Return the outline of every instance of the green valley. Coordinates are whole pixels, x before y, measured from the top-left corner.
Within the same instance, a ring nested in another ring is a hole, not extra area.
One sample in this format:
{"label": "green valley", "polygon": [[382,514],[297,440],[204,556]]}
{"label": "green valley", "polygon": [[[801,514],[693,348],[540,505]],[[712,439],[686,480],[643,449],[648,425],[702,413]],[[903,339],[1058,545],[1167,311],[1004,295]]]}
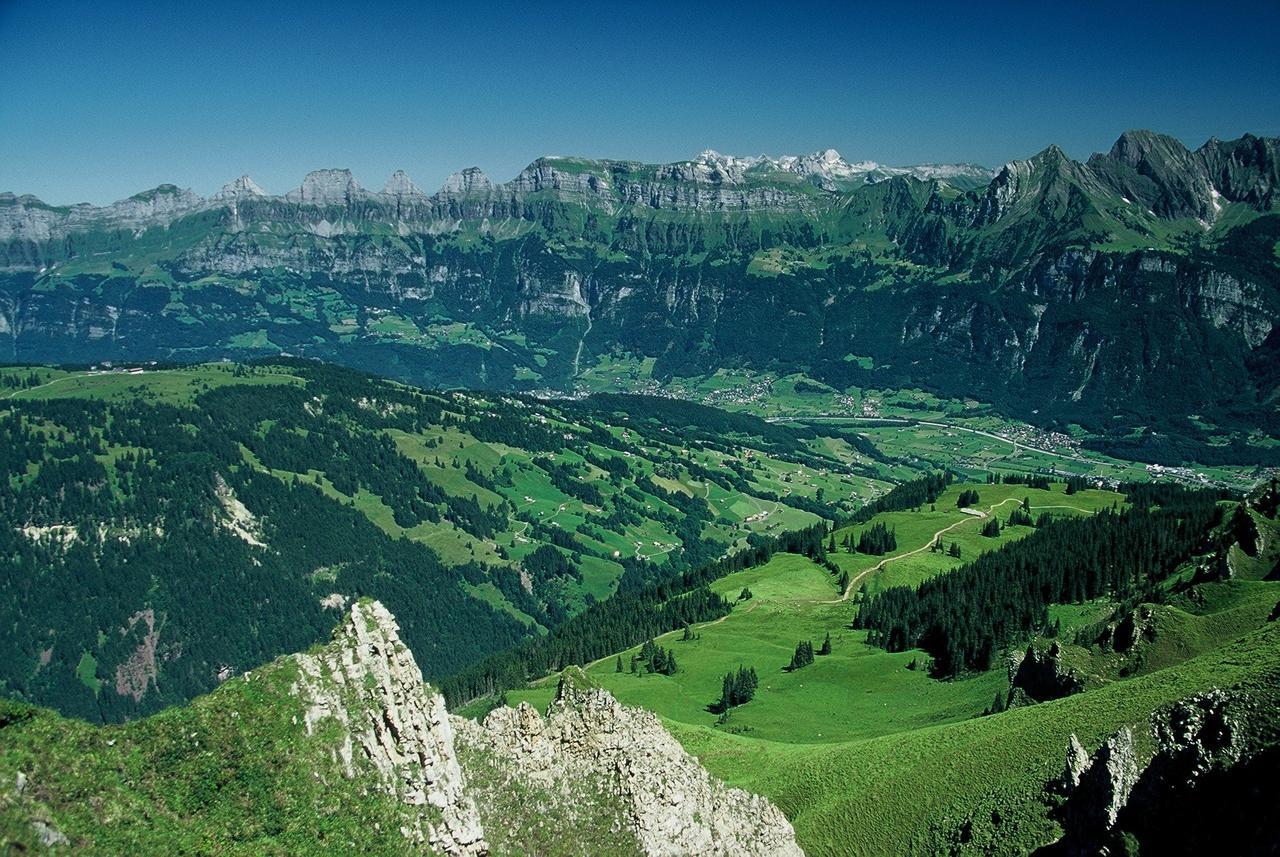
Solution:
{"label": "green valley", "polygon": [[[1047,491],[1017,485],[950,485],[936,508],[889,512],[835,533],[836,537],[882,523],[897,533],[898,547],[883,558],[837,551],[826,558],[851,578],[857,598],[845,599],[834,584],[833,569],[801,555],[780,554],[760,566],[725,575],[710,586],[735,604],[728,616],[654,638],[674,655],[679,668],[672,676],[647,672],[638,646],[594,661],[587,673],[621,700],[655,710],[686,747],[719,776],[774,799],[795,822],[799,839],[808,854],[1029,851],[1061,835],[1053,801],[1040,795],[1061,771],[1063,749],[1073,734],[1090,748],[1124,725],[1139,729],[1152,711],[1211,689],[1272,693],[1280,676],[1280,648],[1273,619],[1280,592],[1274,568],[1280,555],[1280,526],[1256,511],[1250,516],[1270,547],[1253,557],[1230,544],[1231,580],[1203,574],[1203,557],[1163,581],[1155,605],[1105,599],[1051,608],[1052,634],[1035,645],[1060,647],[1082,689],[1059,699],[1005,708],[1015,671],[1002,661],[944,682],[930,675],[931,656],[916,647],[893,653],[868,644],[867,632],[849,627],[860,600],[885,589],[940,578],[963,562],[928,550],[937,536],[960,545],[962,558],[997,550],[1031,533],[1032,527],[1008,526],[997,539],[978,535],[984,521],[1029,501],[1033,513],[1088,515],[1126,503],[1120,494],[1089,490],[1065,494],[1060,483]],[[760,683],[753,699],[722,716],[711,711],[724,675],[743,665],[755,668]],[[818,645],[829,638],[831,649],[800,670],[785,670],[798,640]],[[1131,616],[1143,616],[1147,627],[1128,648],[1106,636]],[[538,681],[528,690],[507,692],[507,700],[545,707],[552,688]],[[977,490],[982,503],[965,514],[954,507],[958,495]]]}
{"label": "green valley", "polygon": [[[7,477],[0,505],[11,525],[0,534],[9,565],[0,591],[7,616],[24,618],[1,683],[8,692],[93,719],[132,716],[213,688],[221,679],[327,633],[333,611],[360,595],[375,595],[392,604],[431,676],[443,675],[525,636],[541,634],[597,601],[675,574],[763,537],[833,518],[886,491],[898,466],[867,443],[858,448],[814,431],[797,431],[708,409],[688,409],[672,420],[663,401],[626,396],[560,403],[494,394],[430,393],[305,361],[126,371],[0,370],[0,420]],[[197,588],[174,569],[219,558]],[[233,618],[255,632],[224,640],[217,629]],[[282,608],[294,619],[270,632],[263,626]],[[228,586],[240,595],[215,605],[210,596]]]}

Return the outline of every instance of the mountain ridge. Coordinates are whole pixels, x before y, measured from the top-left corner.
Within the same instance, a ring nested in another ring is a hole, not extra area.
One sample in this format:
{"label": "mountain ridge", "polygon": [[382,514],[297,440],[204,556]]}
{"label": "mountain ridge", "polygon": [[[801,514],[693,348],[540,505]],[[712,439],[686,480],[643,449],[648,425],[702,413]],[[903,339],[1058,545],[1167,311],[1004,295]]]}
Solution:
{"label": "mountain ridge", "polygon": [[285,196],[261,196],[250,178],[234,181],[211,203],[169,184],[104,209],[47,207],[26,196],[0,195],[0,349],[11,361],[200,360],[288,353],[319,357],[429,385],[571,391],[601,360],[634,360],[658,383],[728,369],[805,374],[834,388],[922,388],[953,399],[977,399],[1028,422],[1123,436],[1137,428],[1220,445],[1276,431],[1274,378],[1264,368],[1280,318],[1280,218],[1273,208],[1280,172],[1278,141],[1249,135],[1188,149],[1172,137],[1127,131],[1109,151],[1081,163],[1054,146],[1005,165],[983,184],[965,190],[927,170],[875,179],[831,150],[795,159],[740,158],[712,153],[669,165],[543,157],[502,185],[472,167],[454,175],[431,196],[397,173],[380,192],[365,189],[348,170],[316,170]]}
{"label": "mountain ridge", "polygon": [[[532,842],[541,854],[612,853],[642,855],[802,855],[789,822],[770,801],[717,781],[681,748],[652,713],[619,705],[608,693],[566,677],[544,718],[526,704],[476,723],[446,713],[443,698],[426,682],[391,613],[377,601],[361,600],[349,607],[328,643],[245,672],[191,705],[108,731],[0,699],[0,771],[0,833],[9,845],[38,851],[64,845],[94,853],[116,853],[127,847],[159,852],[219,850],[229,853],[431,853],[462,857],[526,853]],[[95,801],[75,801],[78,774],[95,776]],[[210,776],[235,787],[209,788]],[[140,829],[135,812],[150,820]]]}

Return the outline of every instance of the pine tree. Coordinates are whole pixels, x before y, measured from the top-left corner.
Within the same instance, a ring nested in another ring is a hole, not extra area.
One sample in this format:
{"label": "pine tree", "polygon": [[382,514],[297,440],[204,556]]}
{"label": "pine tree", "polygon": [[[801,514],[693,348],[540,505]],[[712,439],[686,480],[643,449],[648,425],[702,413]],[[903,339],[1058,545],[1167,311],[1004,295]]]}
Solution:
{"label": "pine tree", "polygon": [[824,641],[817,653],[819,655],[830,655],[832,651],[831,639],[828,631],[825,637]]}
{"label": "pine tree", "polygon": [[794,671],[800,669],[813,663],[814,659],[814,653],[811,641],[801,641],[797,645],[790,663],[787,668],[788,671]]}
{"label": "pine tree", "polygon": [[722,713],[726,713],[733,705],[735,685],[734,674],[731,672],[725,675],[722,682],[722,692],[720,700],[714,705],[715,709]]}
{"label": "pine tree", "polygon": [[683,631],[682,640],[687,641],[693,639],[693,635],[689,624],[685,623]]}
{"label": "pine tree", "polygon": [[620,655],[618,655],[616,660],[615,671],[617,673],[623,673],[623,663]]}
{"label": "pine tree", "polygon": [[952,541],[948,550],[948,555],[953,558],[961,558],[961,549],[957,542]]}

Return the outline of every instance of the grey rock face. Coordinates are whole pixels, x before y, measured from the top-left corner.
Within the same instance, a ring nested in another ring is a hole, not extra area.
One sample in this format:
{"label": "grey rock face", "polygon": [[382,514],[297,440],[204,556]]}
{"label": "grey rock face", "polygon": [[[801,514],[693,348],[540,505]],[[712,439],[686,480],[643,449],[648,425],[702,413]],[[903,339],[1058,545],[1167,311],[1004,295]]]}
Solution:
{"label": "grey rock face", "polygon": [[[442,697],[427,686],[390,613],[379,602],[354,603],[331,644],[319,652],[293,656],[300,670],[294,692],[306,706],[301,725],[310,736],[330,720],[341,724],[342,744],[333,748],[335,762],[347,777],[367,778],[404,807],[402,834],[409,843],[436,853],[465,857],[521,851],[548,829],[562,831],[559,853],[630,853],[668,857],[679,855],[801,855],[790,824],[768,800],[728,787],[711,777],[666,731],[654,714],[622,706],[607,693],[564,683],[545,720],[527,705],[493,711],[483,725],[447,714]],[[591,835],[599,842],[573,839]]]}
{"label": "grey rock face", "polygon": [[1067,839],[1084,852],[1092,851],[1113,829],[1139,778],[1140,769],[1134,746],[1133,732],[1125,726],[1109,738],[1090,759],[1082,761],[1083,749],[1073,735],[1068,747],[1066,768],[1060,781],[1065,785],[1070,784],[1069,797],[1064,807],[1063,826],[1067,833]]}
{"label": "grey rock face", "polygon": [[1084,680],[1063,663],[1061,647],[1056,641],[1047,648],[1029,646],[1026,652],[1016,663],[1010,663],[1010,692],[1008,701],[1011,706],[1053,700],[1077,693],[1084,689]]}
{"label": "grey rock face", "polygon": [[481,724],[460,725],[460,740],[505,760],[521,788],[544,788],[567,781],[596,781],[619,801],[624,827],[635,835],[643,854],[664,857],[680,855],[801,855],[790,824],[766,799],[726,786],[713,778],[669,735],[653,713],[623,706],[603,689],[582,687],[564,678],[544,721],[529,705],[495,710]]}
{"label": "grey rock face", "polygon": [[247,173],[228,183],[210,199],[217,201],[228,200],[238,200],[242,198],[261,198],[269,196]]}
{"label": "grey rock face", "polygon": [[481,193],[487,193],[493,190],[496,186],[483,171],[476,167],[470,167],[461,171],[451,174],[444,183],[441,190],[441,194],[459,195]]}
{"label": "grey rock face", "polygon": [[447,855],[480,855],[488,852],[474,801],[465,792],[465,779],[453,749],[453,729],[441,696],[429,691],[411,653],[400,639],[394,618],[380,603],[359,602],[353,605],[332,646],[318,654],[295,655],[301,673],[296,693],[308,703],[304,725],[309,735],[324,720],[335,719],[343,726],[344,742],[337,752],[346,775],[351,778],[369,770],[387,793],[396,797],[407,807],[407,822],[401,831],[408,839]]}
{"label": "grey rock face", "polygon": [[1148,724],[1157,749],[1149,760],[1138,759],[1132,731],[1127,727],[1119,729],[1090,758],[1074,734],[1068,743],[1065,770],[1054,787],[1068,797],[1060,813],[1065,834],[1058,850],[1070,854],[1102,854],[1117,830],[1148,829],[1172,808],[1193,802],[1199,784],[1217,775],[1219,784],[1228,783],[1232,768],[1264,749],[1265,742],[1250,743],[1238,712],[1249,708],[1248,701],[1216,689],[1184,699],[1153,713]]}
{"label": "grey rock face", "polygon": [[323,169],[308,173],[301,186],[285,195],[286,200],[296,203],[311,205],[347,205],[363,197],[364,193],[348,169]]}
{"label": "grey rock face", "polygon": [[383,188],[383,194],[396,197],[425,196],[403,170],[397,170],[388,179]]}

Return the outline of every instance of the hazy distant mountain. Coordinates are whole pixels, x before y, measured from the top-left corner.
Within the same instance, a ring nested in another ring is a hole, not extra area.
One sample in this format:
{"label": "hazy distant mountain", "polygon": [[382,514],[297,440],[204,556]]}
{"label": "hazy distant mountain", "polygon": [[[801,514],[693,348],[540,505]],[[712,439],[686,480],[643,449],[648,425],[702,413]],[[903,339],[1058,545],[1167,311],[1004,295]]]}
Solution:
{"label": "hazy distant mountain", "polygon": [[245,175],[208,199],[167,184],[106,207],[51,207],[30,196],[0,195],[0,353],[14,361],[91,361],[112,358],[186,359],[291,352],[331,359],[425,383],[512,388],[563,387],[606,352],[654,357],[658,378],[736,366],[802,371],[833,385],[923,386],[948,395],[977,397],[1033,420],[1077,422],[1105,431],[1151,425],[1186,436],[1258,428],[1273,432],[1280,301],[1277,139],[1247,136],[1190,150],[1171,137],[1131,130],[1106,153],[1077,163],[1055,146],[994,171],[970,165],[887,166],[846,160],[833,149],[804,156],[738,157],[707,151],[688,161],[658,165],[565,157],[538,158],[510,182],[496,183],[475,168],[456,173],[430,195],[399,171],[378,191],[366,189],[346,169],[317,170],[281,197],[266,193]]}

